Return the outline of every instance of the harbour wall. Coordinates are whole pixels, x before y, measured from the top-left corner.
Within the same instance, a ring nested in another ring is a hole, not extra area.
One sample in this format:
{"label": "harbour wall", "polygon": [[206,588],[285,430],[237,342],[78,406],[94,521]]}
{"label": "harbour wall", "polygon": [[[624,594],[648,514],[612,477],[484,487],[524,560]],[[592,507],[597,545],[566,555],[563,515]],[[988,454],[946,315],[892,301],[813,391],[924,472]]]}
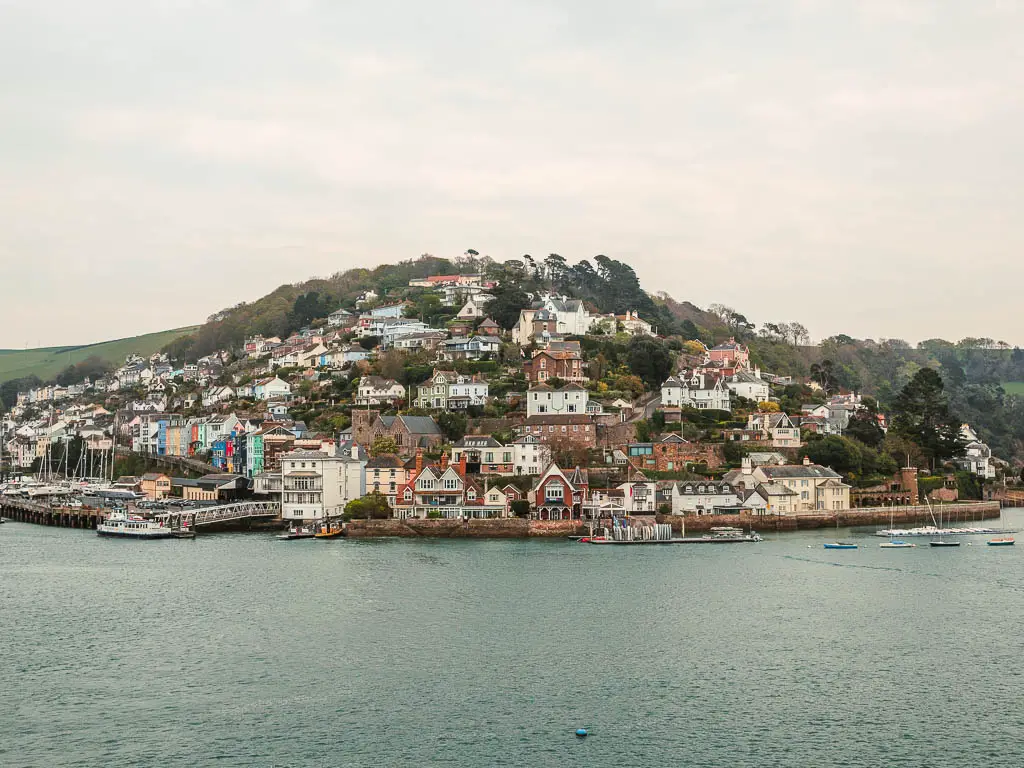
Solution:
{"label": "harbour wall", "polygon": [[94,529],[107,513],[103,510],[91,507],[51,507],[45,504],[18,499],[0,499],[0,517],[26,523],[71,528]]}
{"label": "harbour wall", "polygon": [[[749,515],[657,516],[657,522],[670,524],[676,533],[692,533],[703,533],[716,526],[731,526],[762,531],[790,531],[838,527],[845,527],[890,525],[890,514],[894,527],[932,524],[932,511],[938,516],[940,507],[909,506],[892,508],[883,507],[850,509],[836,512],[811,512],[788,515],[753,516]],[[354,520],[346,525],[347,536],[354,538],[387,537],[482,538],[561,538],[589,533],[588,524],[577,521],[544,521],[513,518],[460,520],[462,519]],[[943,524],[962,524],[1000,517],[999,502],[974,502],[942,506]]]}
{"label": "harbour wall", "polygon": [[351,538],[385,537],[489,538],[565,537],[584,534],[587,528],[576,521],[544,521],[515,518],[496,518],[492,519],[471,519],[464,521],[459,519],[353,520],[346,525],[346,534]]}

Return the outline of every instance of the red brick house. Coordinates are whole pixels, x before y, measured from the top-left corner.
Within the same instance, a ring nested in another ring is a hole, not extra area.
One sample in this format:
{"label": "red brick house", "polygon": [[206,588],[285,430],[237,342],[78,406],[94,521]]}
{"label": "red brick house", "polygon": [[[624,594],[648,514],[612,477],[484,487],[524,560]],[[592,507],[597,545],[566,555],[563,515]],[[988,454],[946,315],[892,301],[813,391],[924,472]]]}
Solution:
{"label": "red brick house", "polygon": [[582,357],[578,353],[570,351],[558,351],[540,350],[532,358],[524,363],[524,370],[528,379],[532,383],[540,383],[552,378],[558,378],[567,382],[578,383],[583,383],[586,379]]}
{"label": "red brick house", "polygon": [[584,502],[586,498],[589,484],[587,471],[577,467],[566,474],[553,462],[547,469],[531,492],[531,497],[537,518],[541,520],[559,520],[582,519]]}
{"label": "red brick house", "polygon": [[565,440],[586,448],[595,448],[597,444],[596,426],[590,416],[582,414],[578,415],[541,415],[529,417],[521,424],[513,428],[517,436],[532,435],[543,443]]}

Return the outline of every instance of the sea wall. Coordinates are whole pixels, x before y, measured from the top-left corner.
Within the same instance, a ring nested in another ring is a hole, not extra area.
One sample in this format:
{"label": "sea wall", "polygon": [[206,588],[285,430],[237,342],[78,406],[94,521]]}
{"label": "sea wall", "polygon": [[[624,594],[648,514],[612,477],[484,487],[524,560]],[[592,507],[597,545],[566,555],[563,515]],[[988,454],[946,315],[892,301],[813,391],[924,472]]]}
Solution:
{"label": "sea wall", "polygon": [[564,537],[585,534],[585,528],[574,521],[543,521],[514,518],[499,518],[495,519],[472,519],[465,521],[456,519],[354,520],[347,524],[346,532],[349,537],[358,538],[390,536],[407,537],[472,538]]}
{"label": "sea wall", "polygon": [[[657,516],[658,522],[670,524],[677,533],[682,532],[684,523],[687,534],[705,532],[716,526],[730,526],[763,531],[789,531],[835,527],[841,527],[889,525],[890,516],[895,527],[932,524],[932,511],[938,516],[940,507],[913,506],[892,508],[863,508],[827,513],[818,512],[776,516],[726,515],[688,516]],[[564,537],[588,534],[588,526],[577,521],[544,521],[513,518],[473,519],[465,521],[459,519],[353,520],[346,527],[347,535],[353,538],[392,537],[480,538],[503,538]],[[961,524],[1000,517],[999,502],[974,502],[941,506],[943,523]]]}

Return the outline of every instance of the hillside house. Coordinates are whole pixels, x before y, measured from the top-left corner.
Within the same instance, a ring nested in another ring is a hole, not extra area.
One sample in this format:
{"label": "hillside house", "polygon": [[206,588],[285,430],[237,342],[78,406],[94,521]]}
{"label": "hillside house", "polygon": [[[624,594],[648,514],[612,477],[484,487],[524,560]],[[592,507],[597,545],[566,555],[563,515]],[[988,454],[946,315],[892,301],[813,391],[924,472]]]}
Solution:
{"label": "hillside house", "polygon": [[382,404],[392,405],[406,398],[406,388],[395,380],[373,375],[363,377],[359,380],[355,402],[359,406],[384,405]]}
{"label": "hillside house", "polygon": [[286,400],[291,398],[291,385],[277,376],[257,380],[253,385],[253,396],[259,400],[282,399]]}
{"label": "hillside house", "polygon": [[718,410],[731,412],[731,394],[721,377],[695,371],[684,372],[679,377],[673,376],[664,382],[661,388],[661,408],[666,411],[679,410],[684,406],[701,410]]}
{"label": "hillside house", "polygon": [[431,378],[417,387],[416,407],[426,408],[463,410],[470,406],[485,406],[488,397],[489,385],[483,377],[460,374],[454,371],[435,369]]}
{"label": "hillside house", "polygon": [[579,414],[587,414],[589,399],[589,394],[587,390],[577,384],[570,383],[558,388],[551,387],[546,384],[538,384],[530,388],[527,393],[527,416]]}
{"label": "hillside house", "polygon": [[533,357],[524,363],[524,371],[529,382],[535,384],[544,382],[552,378],[557,378],[569,383],[582,384],[586,381],[586,377],[583,359],[579,353],[568,351],[560,351],[542,350],[535,353]]}
{"label": "hillside house", "polygon": [[733,393],[756,403],[769,401],[771,394],[769,384],[761,378],[759,368],[752,371],[737,371],[725,379],[725,386]]}
{"label": "hillside house", "polygon": [[795,448],[801,445],[800,430],[785,412],[756,412],[748,415],[747,431],[760,436],[758,439],[765,441],[775,448]]}

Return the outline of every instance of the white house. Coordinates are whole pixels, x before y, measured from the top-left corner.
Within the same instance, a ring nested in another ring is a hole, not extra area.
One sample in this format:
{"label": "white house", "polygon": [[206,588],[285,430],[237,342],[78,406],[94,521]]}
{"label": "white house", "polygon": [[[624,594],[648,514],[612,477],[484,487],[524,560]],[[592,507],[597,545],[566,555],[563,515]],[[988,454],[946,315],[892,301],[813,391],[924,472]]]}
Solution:
{"label": "white house", "polygon": [[343,363],[352,363],[366,360],[369,354],[368,351],[358,344],[353,344],[341,349]]}
{"label": "white house", "polygon": [[461,320],[472,320],[485,317],[487,304],[494,299],[493,295],[486,293],[479,293],[470,296],[457,314],[457,318]]}
{"label": "white house", "polygon": [[364,311],[364,313],[374,318],[402,318],[406,302],[399,302],[397,303],[383,305]]}
{"label": "white house", "polygon": [[719,514],[726,510],[734,510],[741,506],[741,499],[737,489],[727,482],[704,480],[690,480],[674,483],[672,487],[672,515],[692,515]]}
{"label": "white house", "polygon": [[215,386],[207,389],[203,392],[202,399],[202,405],[207,408],[215,406],[216,404],[230,400],[235,396],[235,391],[229,386]]}
{"label": "white house", "polygon": [[253,384],[253,395],[256,399],[263,400],[267,400],[277,398],[282,398],[287,399],[291,394],[291,386],[287,382],[276,376],[268,378],[260,379]]}
{"label": "white house", "polygon": [[498,353],[501,347],[501,340],[493,336],[478,335],[473,337],[463,338],[454,338],[441,342],[438,348],[441,358],[447,360],[465,359],[470,360],[478,360],[489,354],[494,355]]}
{"label": "white house", "polygon": [[975,430],[968,424],[963,424],[960,431],[960,436],[965,444],[963,456],[955,461],[963,469],[985,479],[994,479],[997,474],[990,447],[981,441]]}
{"label": "white house", "polygon": [[330,314],[327,319],[329,327],[339,327],[352,323],[352,313],[344,309],[339,308]]}
{"label": "white house", "polygon": [[585,415],[588,409],[589,393],[585,388],[575,384],[567,384],[559,388],[554,388],[546,384],[539,384],[530,388],[527,393],[527,418],[542,415],[567,415],[578,414]]}
{"label": "white house", "polygon": [[366,454],[354,443],[339,444],[334,455],[319,451],[297,450],[285,454],[281,457],[282,501],[282,516],[285,520],[312,521],[340,517],[347,503],[365,495],[365,479],[364,468],[367,462]]}
{"label": "white house", "polygon": [[737,371],[731,376],[726,378],[725,385],[729,390],[739,396],[755,402],[767,402],[770,397],[770,388],[767,382],[761,378],[759,368],[752,372],[741,370]]}
{"label": "white house", "polygon": [[540,441],[535,435],[524,435],[515,439],[511,444],[513,452],[513,471],[515,475],[539,475],[552,460],[551,448]]}
{"label": "white house", "polygon": [[422,408],[455,409],[464,409],[469,406],[485,406],[489,393],[489,386],[487,381],[480,377],[461,374],[454,371],[435,369],[430,379],[419,386],[417,391],[416,406]]}
{"label": "white house", "polygon": [[640,513],[652,514],[657,512],[657,483],[648,481],[625,482],[616,487],[623,493],[622,500],[624,511],[631,514]]}
{"label": "white house", "polygon": [[661,390],[661,404],[663,408],[672,408],[689,407],[700,409],[731,411],[731,394],[719,376],[694,371],[689,373],[685,372],[678,377],[671,377],[663,383]]}
{"label": "white house", "polygon": [[774,448],[792,448],[801,446],[800,430],[785,412],[756,412],[748,415],[747,431],[761,433],[761,439],[769,442]]}
{"label": "white house", "polygon": [[359,381],[356,400],[356,404],[365,406],[387,404],[393,404],[406,398],[406,390],[404,386],[392,379],[372,375],[362,377]]}

